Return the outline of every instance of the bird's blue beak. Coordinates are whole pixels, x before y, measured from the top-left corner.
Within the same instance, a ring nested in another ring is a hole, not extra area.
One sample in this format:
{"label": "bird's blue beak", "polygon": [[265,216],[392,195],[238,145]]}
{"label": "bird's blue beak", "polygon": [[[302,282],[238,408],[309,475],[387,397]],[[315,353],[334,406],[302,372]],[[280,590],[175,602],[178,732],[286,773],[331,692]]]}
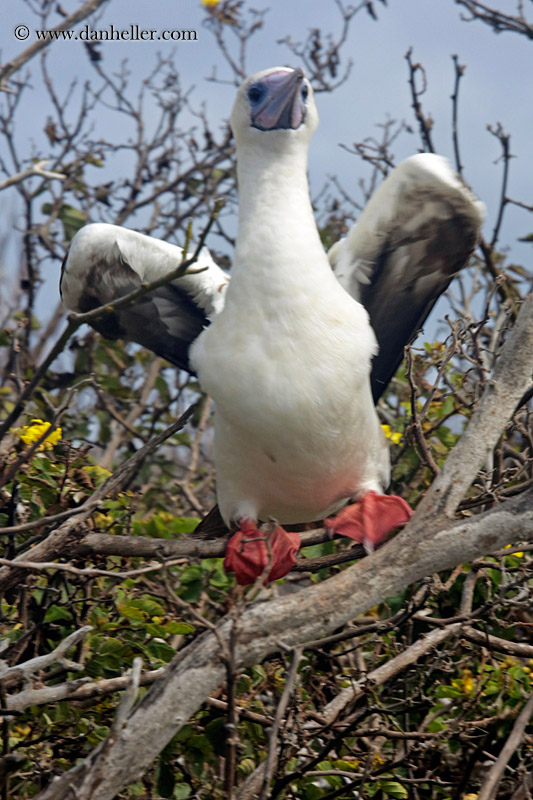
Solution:
{"label": "bird's blue beak", "polygon": [[263,131],[279,129],[297,129],[305,119],[306,103],[308,88],[304,80],[304,72],[299,68],[289,72],[282,70],[270,73],[262,79],[248,87],[247,94],[251,109],[251,126]]}

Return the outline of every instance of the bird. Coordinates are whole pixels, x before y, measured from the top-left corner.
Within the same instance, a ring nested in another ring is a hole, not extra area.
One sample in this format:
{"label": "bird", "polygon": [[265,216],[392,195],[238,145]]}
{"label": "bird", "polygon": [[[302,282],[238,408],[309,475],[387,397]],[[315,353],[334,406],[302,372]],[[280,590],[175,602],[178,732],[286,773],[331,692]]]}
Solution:
{"label": "bird", "polygon": [[[307,172],[309,143],[319,121],[312,86],[301,68],[273,67],[248,77],[238,90],[230,119],[236,148],[239,220],[231,277],[221,271],[205,247],[197,257],[200,270],[176,280],[133,305],[96,322],[103,335],[133,339],[198,376],[201,387],[215,400],[215,460],[218,507],[233,535],[227,544],[224,565],[242,585],[281,578],[293,567],[300,536],[285,526],[323,519],[330,535],[349,536],[372,550],[409,519],[412,512],[405,499],[385,493],[390,481],[390,454],[375,406],[403,357],[404,347],[414,336],[453,277],[465,266],[477,243],[484,214],[483,207],[442,156],[422,152],[405,160],[386,178],[350,231],[326,253],[319,237],[310,198]],[[61,291],[66,306],[79,312],[106,303],[180,263],[182,249],[120,227],[101,223],[84,226],[75,236],[62,266]]]}

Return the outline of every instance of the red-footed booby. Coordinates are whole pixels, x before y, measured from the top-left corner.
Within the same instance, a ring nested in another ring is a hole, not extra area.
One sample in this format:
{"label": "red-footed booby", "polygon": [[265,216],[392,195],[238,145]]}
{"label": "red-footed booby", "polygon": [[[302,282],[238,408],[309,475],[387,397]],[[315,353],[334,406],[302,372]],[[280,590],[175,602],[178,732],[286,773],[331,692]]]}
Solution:
{"label": "red-footed booby", "polygon": [[[374,404],[392,376],[409,341],[455,273],[463,267],[475,246],[483,216],[482,207],[442,157],[422,153],[405,161],[385,181],[350,232],[325,255],[313,217],[307,177],[307,152],[318,118],[312,88],[300,69],[273,68],[249,77],[239,89],[231,117],[236,146],[239,195],[239,228],[230,282],[205,250],[197,264],[208,269],[172,282],[163,297],[157,295],[110,318],[99,327],[144,344],[183,368],[191,365],[215,403],[215,456],[218,504],[225,523],[235,532],[226,549],[225,565],[243,585],[262,577],[272,581],[289,572],[299,545],[299,536],[282,526],[325,518],[328,530],[375,547],[389,532],[408,520],[412,511],[402,498],[384,494],[389,482],[389,453]],[[180,262],[181,249],[115,226],[93,225],[80,230],[73,241],[62,270],[62,294],[67,307],[82,311],[126,293],[135,284],[170,270]],[[152,320],[150,332],[139,330],[139,314]],[[270,520],[265,532],[260,525]]]}

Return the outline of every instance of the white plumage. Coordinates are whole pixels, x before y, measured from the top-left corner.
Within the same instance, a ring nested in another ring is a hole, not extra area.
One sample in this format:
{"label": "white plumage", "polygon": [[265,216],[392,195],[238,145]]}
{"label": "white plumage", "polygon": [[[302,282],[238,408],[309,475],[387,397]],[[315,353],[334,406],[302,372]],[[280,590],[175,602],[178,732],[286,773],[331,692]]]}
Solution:
{"label": "white plumage", "polygon": [[[408,341],[456,272],[463,267],[475,244],[483,214],[482,207],[441,157],[423,154],[407,160],[384,182],[353,229],[325,255],[313,216],[307,180],[307,149],[318,120],[312,89],[301,71],[275,67],[250,77],[239,90],[231,119],[236,144],[239,194],[239,228],[230,283],[205,250],[197,263],[209,269],[174,282],[168,291],[103,324],[186,367],[188,345],[192,364],[203,387],[216,401],[215,438],[218,502],[225,522],[249,533],[252,524],[272,517],[283,524],[323,518],[370,491],[384,492],[389,480],[389,452],[373,405],[393,374]],[[63,267],[62,290],[66,305],[79,311],[108,301],[176,266],[180,248],[112,226],[92,225],[77,233]],[[154,314],[150,343],[137,329],[139,313]],[[233,548],[239,562],[244,546],[242,537]]]}
{"label": "white plumage", "polygon": [[[371,359],[378,348],[365,309],[344,290],[334,276],[319,238],[310,202],[307,175],[307,148],[318,119],[312,97],[308,95],[305,123],[297,128],[263,131],[251,126],[246,83],[238,93],[231,121],[236,143],[239,196],[239,226],[231,280],[223,311],[194,343],[190,356],[203,387],[215,400],[215,452],[218,502],[224,520],[275,518],[283,524],[318,519],[339,508],[351,495],[370,489],[381,491],[388,483],[388,452],[372,401],[369,380]],[[251,79],[254,84],[270,74],[269,70]]]}

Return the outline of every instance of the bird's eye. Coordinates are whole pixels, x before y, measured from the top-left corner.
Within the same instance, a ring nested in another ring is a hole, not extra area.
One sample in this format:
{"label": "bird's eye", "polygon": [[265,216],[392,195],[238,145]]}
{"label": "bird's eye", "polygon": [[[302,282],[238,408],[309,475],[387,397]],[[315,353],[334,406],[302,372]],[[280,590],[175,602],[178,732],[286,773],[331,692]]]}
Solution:
{"label": "bird's eye", "polygon": [[304,83],[302,86],[301,91],[301,95],[304,101],[307,99],[309,91],[307,84]]}
{"label": "bird's eye", "polygon": [[256,104],[263,98],[264,94],[264,87],[256,84],[250,87],[247,92],[247,96],[249,100],[252,104]]}

